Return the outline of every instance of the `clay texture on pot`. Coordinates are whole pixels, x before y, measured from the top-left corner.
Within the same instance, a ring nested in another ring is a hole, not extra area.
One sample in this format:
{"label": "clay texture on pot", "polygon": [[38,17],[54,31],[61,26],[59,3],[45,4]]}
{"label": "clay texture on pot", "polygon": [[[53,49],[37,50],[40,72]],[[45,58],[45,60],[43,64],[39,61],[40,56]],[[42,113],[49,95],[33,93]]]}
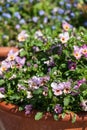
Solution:
{"label": "clay texture on pot", "polygon": [[86,111],[84,114],[83,112],[78,115],[77,118],[76,122],[73,125],[71,122],[71,117],[70,115],[66,115],[66,117],[62,120],[61,118],[59,121],[55,121],[52,116],[51,116],[46,119],[42,119],[38,121],[35,121],[34,118],[35,113],[33,113],[29,116],[25,116],[24,112],[20,112],[16,111],[16,110],[15,106],[10,104],[6,105],[6,103],[5,102],[1,102],[0,105],[0,130],[87,130],[87,115]]}
{"label": "clay texture on pot", "polygon": [[13,50],[15,52],[19,50],[15,47],[0,47],[0,57],[6,57],[10,50]]}

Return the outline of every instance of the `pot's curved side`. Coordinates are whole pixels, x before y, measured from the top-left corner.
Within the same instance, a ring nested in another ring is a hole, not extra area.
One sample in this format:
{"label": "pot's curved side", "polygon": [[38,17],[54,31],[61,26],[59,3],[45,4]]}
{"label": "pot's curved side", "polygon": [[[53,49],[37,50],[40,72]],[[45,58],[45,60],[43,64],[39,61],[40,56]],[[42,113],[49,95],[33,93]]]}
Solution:
{"label": "pot's curved side", "polygon": [[10,50],[13,50],[14,52],[18,51],[18,48],[14,47],[0,47],[0,57],[6,57]]}
{"label": "pot's curved side", "polygon": [[87,113],[83,113],[78,115],[77,118],[77,120],[73,125],[70,120],[71,120],[70,115],[67,115],[64,120],[54,121],[53,117],[52,116],[47,119],[48,120],[42,119],[38,121],[35,121],[34,118],[34,114],[36,113],[32,113],[29,117],[27,116],[25,116],[24,112],[20,112],[16,111],[17,109],[18,108],[13,105],[11,107],[11,104],[7,105],[6,104],[2,102],[1,104],[0,102],[0,128],[1,126],[0,130],[87,130]]}

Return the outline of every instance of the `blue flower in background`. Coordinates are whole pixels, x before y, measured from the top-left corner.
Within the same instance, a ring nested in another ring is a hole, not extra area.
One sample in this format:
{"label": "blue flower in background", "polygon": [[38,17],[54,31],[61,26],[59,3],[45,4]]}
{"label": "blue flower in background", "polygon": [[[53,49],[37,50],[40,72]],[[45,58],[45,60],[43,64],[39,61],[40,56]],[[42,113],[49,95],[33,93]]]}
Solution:
{"label": "blue flower in background", "polygon": [[60,1],[59,3],[61,6],[64,5],[64,1]]}
{"label": "blue flower in background", "polygon": [[70,15],[73,19],[75,17],[75,13],[71,12]]}
{"label": "blue flower in background", "polygon": [[25,24],[27,22],[23,19],[22,19],[18,22],[21,24]]}
{"label": "blue flower in background", "polygon": [[0,6],[0,12],[2,12],[2,6]]}
{"label": "blue flower in background", "polygon": [[20,12],[15,12],[14,15],[16,18],[20,19],[21,17],[22,16],[18,13]]}
{"label": "blue flower in background", "polygon": [[58,13],[60,14],[64,14],[65,11],[61,8],[58,8]]}
{"label": "blue flower in background", "polygon": [[10,19],[11,18],[11,14],[7,13],[2,13],[2,15],[5,19],[6,18]]}
{"label": "blue flower in background", "polygon": [[87,21],[86,21],[83,23],[86,28],[87,26]]}
{"label": "blue flower in background", "polygon": [[35,0],[29,0],[30,4],[31,3]]}
{"label": "blue flower in background", "polygon": [[70,9],[72,5],[69,3],[67,3],[66,6],[67,9]]}
{"label": "blue flower in background", "polygon": [[36,16],[32,18],[32,21],[36,23],[38,22],[38,16],[37,18]]}
{"label": "blue flower in background", "polygon": [[40,10],[39,13],[40,16],[42,16],[46,13],[42,10]]}

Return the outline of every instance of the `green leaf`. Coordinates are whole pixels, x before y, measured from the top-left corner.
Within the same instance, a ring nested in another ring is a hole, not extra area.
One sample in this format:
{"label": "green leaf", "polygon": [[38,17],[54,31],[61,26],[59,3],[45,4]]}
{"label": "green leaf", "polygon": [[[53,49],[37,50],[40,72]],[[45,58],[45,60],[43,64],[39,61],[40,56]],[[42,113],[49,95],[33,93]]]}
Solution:
{"label": "green leaf", "polygon": [[1,79],[0,81],[0,85],[2,85],[6,82],[5,81]]}
{"label": "green leaf", "polygon": [[55,114],[54,116],[54,120],[56,120],[56,122],[59,118],[58,115]]}
{"label": "green leaf", "polygon": [[76,119],[76,115],[75,113],[72,117],[72,123],[75,123]]}
{"label": "green leaf", "polygon": [[66,114],[64,113],[62,113],[62,119],[64,119]]}
{"label": "green leaf", "polygon": [[70,102],[70,97],[68,96],[64,98],[64,106],[68,106]]}
{"label": "green leaf", "polygon": [[20,55],[21,57],[26,56],[27,52],[24,50],[23,49],[20,53]]}
{"label": "green leaf", "polygon": [[35,120],[40,120],[42,118],[43,114],[43,112],[37,112],[37,114],[35,116]]}

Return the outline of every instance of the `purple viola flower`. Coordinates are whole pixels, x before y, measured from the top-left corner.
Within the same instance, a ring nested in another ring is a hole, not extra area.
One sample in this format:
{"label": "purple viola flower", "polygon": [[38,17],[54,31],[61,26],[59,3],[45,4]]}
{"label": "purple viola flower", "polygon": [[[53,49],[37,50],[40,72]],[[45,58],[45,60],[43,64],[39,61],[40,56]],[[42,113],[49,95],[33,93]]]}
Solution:
{"label": "purple viola flower", "polygon": [[73,70],[77,69],[76,68],[76,62],[68,61],[68,69]]}
{"label": "purple viola flower", "polygon": [[32,105],[30,104],[31,105],[26,105],[25,108],[25,113],[26,115],[30,114],[30,113],[32,109]]}
{"label": "purple viola flower", "polygon": [[32,81],[36,84],[38,85],[36,86],[40,86],[42,82],[42,78],[40,77],[34,76],[33,78],[32,76]]}
{"label": "purple viola flower", "polygon": [[0,93],[4,94],[5,92],[5,88],[3,87],[0,88]]}
{"label": "purple viola flower", "polygon": [[16,59],[15,59],[19,66],[20,67],[24,66],[26,59],[25,57],[21,58],[17,56]]}
{"label": "purple viola flower", "polygon": [[67,81],[68,82],[63,82],[64,86],[64,91],[63,89],[64,94],[72,93],[71,92],[71,82]]}
{"label": "purple viola flower", "polygon": [[56,106],[54,108],[54,112],[57,114],[61,114],[62,110],[63,110],[61,106],[59,105],[61,104],[56,104]]}

